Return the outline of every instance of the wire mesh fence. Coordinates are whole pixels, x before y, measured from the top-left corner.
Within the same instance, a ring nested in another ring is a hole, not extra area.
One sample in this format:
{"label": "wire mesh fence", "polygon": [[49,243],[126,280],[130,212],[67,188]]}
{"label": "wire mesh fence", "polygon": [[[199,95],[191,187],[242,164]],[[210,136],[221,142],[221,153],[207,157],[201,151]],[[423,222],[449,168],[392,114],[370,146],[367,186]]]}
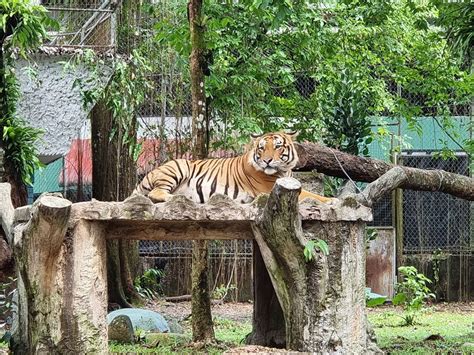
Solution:
{"label": "wire mesh fence", "polygon": [[[454,252],[472,251],[471,212],[471,202],[438,192],[432,192],[405,190],[403,194],[403,228],[404,242],[403,248],[405,253],[446,251]],[[403,155],[403,165],[425,169],[439,169],[463,175],[469,175],[469,160],[467,155],[463,153],[456,154],[455,158],[447,159],[442,159],[434,152],[406,151]]]}
{"label": "wire mesh fence", "polygon": [[56,20],[60,26],[59,30],[49,32],[50,40],[45,45],[59,47],[90,48],[100,51],[115,48],[116,42],[116,27],[117,23],[116,12],[116,2],[109,0],[43,0],[42,5],[46,7],[50,16]]}

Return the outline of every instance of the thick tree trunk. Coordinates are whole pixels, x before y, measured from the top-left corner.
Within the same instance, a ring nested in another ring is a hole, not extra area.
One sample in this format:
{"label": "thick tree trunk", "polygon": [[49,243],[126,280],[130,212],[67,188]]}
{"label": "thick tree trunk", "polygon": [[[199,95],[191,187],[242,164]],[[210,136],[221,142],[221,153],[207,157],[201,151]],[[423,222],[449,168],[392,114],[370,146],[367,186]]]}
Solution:
{"label": "thick tree trunk", "polygon": [[[93,197],[103,201],[116,201],[123,200],[132,193],[136,183],[136,164],[128,153],[128,147],[121,144],[120,126],[113,138],[110,136],[114,123],[112,115],[103,102],[98,102],[91,112],[91,120],[93,159]],[[133,287],[133,281],[137,269],[136,264],[138,260],[138,241],[126,241],[108,240],[107,245],[107,256],[108,284],[109,302],[118,304],[123,307],[131,307],[131,302],[139,301],[140,297]]]}
{"label": "thick tree trunk", "polygon": [[213,342],[215,339],[210,305],[209,284],[208,255],[208,248],[207,241],[203,240],[193,240],[192,267],[192,327],[193,341],[206,343]]}
{"label": "thick tree trunk", "polygon": [[207,130],[206,101],[204,81],[204,74],[202,68],[205,62],[204,53],[205,48],[204,41],[204,28],[202,22],[202,10],[203,0],[191,0],[188,4],[188,11],[190,30],[191,47],[190,64],[191,89],[192,103],[192,141],[193,155],[194,159],[202,159],[207,157]]}
{"label": "thick tree trunk", "polygon": [[[343,178],[347,178],[347,174],[353,181],[371,182],[377,179],[394,167],[394,165],[378,160],[356,156],[333,149],[322,145],[311,143],[304,143],[302,144],[296,144],[299,158],[299,163],[296,169],[307,170],[316,170],[327,175]],[[438,191],[450,194],[457,197],[472,201],[474,200],[474,179],[469,177],[440,170],[426,170],[400,166],[406,176],[403,181],[398,187],[405,189],[428,191]]]}
{"label": "thick tree trunk", "polygon": [[[204,28],[202,22],[202,0],[190,0],[188,4],[188,10],[191,44],[190,67],[192,106],[192,141],[193,157],[196,159],[204,159],[207,155],[207,118],[206,101],[204,81],[203,65],[205,61],[204,56],[205,45],[204,44]],[[197,342],[209,343],[215,340],[212,318],[210,307],[210,296],[209,292],[210,288],[208,277],[208,244],[206,240],[193,241],[192,276],[192,318],[193,340]]]}
{"label": "thick tree trunk", "polygon": [[[299,213],[298,196],[301,190],[301,185],[297,180],[290,178],[278,179],[269,197],[262,214],[253,225],[256,240],[284,313],[286,333],[286,345],[288,349],[301,351],[321,353],[365,353],[372,345],[368,336],[365,311],[365,222],[356,216],[340,214],[337,218],[331,217],[326,221],[306,221],[303,229]],[[324,240],[329,246],[329,255],[324,255],[320,252],[312,251],[313,260],[306,262],[303,251],[308,241],[316,238]]]}

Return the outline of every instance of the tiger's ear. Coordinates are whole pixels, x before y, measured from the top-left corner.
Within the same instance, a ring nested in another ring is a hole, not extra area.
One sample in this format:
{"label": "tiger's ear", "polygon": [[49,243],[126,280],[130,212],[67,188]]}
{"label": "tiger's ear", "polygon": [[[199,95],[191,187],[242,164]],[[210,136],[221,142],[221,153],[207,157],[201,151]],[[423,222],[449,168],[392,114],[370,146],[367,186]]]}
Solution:
{"label": "tiger's ear", "polygon": [[263,136],[263,133],[253,133],[251,134],[250,134],[252,141],[254,141],[259,138]]}
{"label": "tiger's ear", "polygon": [[284,132],[286,133],[285,134],[289,136],[293,141],[298,137],[299,133],[298,131],[291,130],[291,131],[289,130]]}

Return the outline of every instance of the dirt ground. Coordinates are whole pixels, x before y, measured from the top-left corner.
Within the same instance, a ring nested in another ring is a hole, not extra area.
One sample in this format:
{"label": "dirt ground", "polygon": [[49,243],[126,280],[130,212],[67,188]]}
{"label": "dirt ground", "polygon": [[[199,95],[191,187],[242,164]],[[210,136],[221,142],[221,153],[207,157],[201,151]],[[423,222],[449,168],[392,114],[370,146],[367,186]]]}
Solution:
{"label": "dirt ground", "polygon": [[[211,310],[213,315],[222,318],[228,319],[239,322],[251,322],[252,318],[253,307],[253,303],[238,303],[228,302],[230,303],[217,304],[213,305]],[[179,321],[183,320],[190,316],[191,312],[191,302],[184,302],[174,303],[162,301],[152,301],[147,304],[146,308],[156,311],[167,317],[175,319]],[[474,302],[456,302],[454,303],[437,303],[430,306],[430,310],[437,312],[446,312],[462,314],[474,314]],[[397,309],[397,308],[392,305],[386,305],[373,308],[368,308],[368,312],[373,312],[377,313]]]}
{"label": "dirt ground", "polygon": [[[215,304],[211,306],[211,311],[214,316],[239,322],[251,322],[252,318],[253,307],[253,303],[240,303],[228,302],[230,303]],[[190,316],[191,312],[191,302],[187,301],[185,302],[174,303],[163,301],[151,301],[144,307],[160,313],[166,318],[169,318],[181,321]]]}

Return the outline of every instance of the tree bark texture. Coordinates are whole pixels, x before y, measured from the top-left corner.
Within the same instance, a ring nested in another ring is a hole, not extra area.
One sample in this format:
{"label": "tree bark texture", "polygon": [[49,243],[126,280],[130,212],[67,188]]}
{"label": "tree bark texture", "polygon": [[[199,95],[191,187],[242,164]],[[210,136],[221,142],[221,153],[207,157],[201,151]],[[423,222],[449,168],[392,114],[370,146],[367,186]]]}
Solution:
{"label": "tree bark texture", "polygon": [[18,315],[19,319],[18,330],[13,336],[13,349],[16,354],[89,353],[98,353],[107,347],[105,322],[106,312],[105,306],[106,300],[105,265],[102,258],[105,248],[105,241],[100,231],[102,227],[97,224],[93,226],[87,222],[80,222],[72,233],[67,233],[69,219],[71,211],[71,202],[55,195],[42,195],[32,207],[30,221],[17,225],[14,234],[14,255],[18,270],[18,290],[19,294]]}
{"label": "tree bark texture", "polygon": [[[347,174],[353,181],[371,182],[377,179],[394,167],[394,165],[383,161],[351,155],[319,144],[309,143],[298,144],[296,146],[299,158],[299,163],[296,169],[305,170],[316,170],[327,175],[343,178],[347,179]],[[409,167],[400,166],[405,175],[404,180],[398,187],[405,189],[428,191],[437,191],[447,193],[457,197],[472,201],[474,200],[474,179],[469,177],[440,170],[427,170]]]}
{"label": "tree bark texture", "polygon": [[[286,345],[288,349],[308,352],[325,353],[365,353],[372,345],[367,335],[367,327],[365,309],[365,222],[337,220],[331,222],[307,221],[303,228],[299,213],[298,197],[301,190],[301,184],[291,177],[277,180],[261,216],[257,218],[253,226],[255,237],[282,308],[285,319],[286,337]],[[324,255],[320,252],[312,251],[313,260],[306,262],[303,251],[307,242],[312,239],[323,239],[329,246],[329,255]]]}
{"label": "tree bark texture", "polygon": [[213,342],[215,338],[212,320],[209,287],[208,256],[208,245],[206,240],[193,240],[192,263],[192,327],[193,341],[206,343]]}
{"label": "tree bark texture", "polygon": [[[247,338],[245,343],[249,344],[280,348],[285,348],[286,344],[285,325],[283,313],[269,275],[257,244],[254,240],[253,255],[253,301],[254,305],[253,310],[253,321],[252,332]],[[308,191],[319,194],[323,193],[324,185],[322,178],[322,174],[315,173],[313,170],[309,172],[296,172],[292,175],[301,183],[303,188]]]}
{"label": "tree bark texture", "polygon": [[190,0],[188,4],[188,11],[190,31],[191,48],[190,63],[191,92],[192,102],[192,146],[194,159],[203,159],[207,157],[207,128],[206,101],[204,75],[202,67],[205,62],[204,55],[205,48],[204,39],[204,26],[202,23],[202,10],[203,0]]}
{"label": "tree bark texture", "polygon": [[[129,153],[128,147],[122,144],[121,137],[122,127],[116,127],[116,133],[112,138],[110,134],[113,130],[115,123],[110,111],[103,102],[98,102],[91,112],[91,120],[93,159],[93,197],[103,201],[115,201],[122,200],[131,194],[136,184],[136,165]],[[138,242],[129,240],[107,240],[108,295],[110,303],[116,303],[123,307],[131,307],[131,302],[139,301],[140,297],[133,287],[133,281],[138,261]]]}
{"label": "tree bark texture", "polygon": [[[192,110],[192,143],[193,157],[196,159],[202,159],[207,157],[207,118],[205,87],[203,70],[205,45],[204,40],[204,26],[202,22],[202,14],[203,0],[190,0],[188,4],[188,14],[191,44],[190,67]],[[210,307],[210,286],[207,273],[209,260],[208,251],[208,244],[206,240],[193,241],[192,276],[192,318],[193,340],[197,342],[209,343],[215,340]]]}

